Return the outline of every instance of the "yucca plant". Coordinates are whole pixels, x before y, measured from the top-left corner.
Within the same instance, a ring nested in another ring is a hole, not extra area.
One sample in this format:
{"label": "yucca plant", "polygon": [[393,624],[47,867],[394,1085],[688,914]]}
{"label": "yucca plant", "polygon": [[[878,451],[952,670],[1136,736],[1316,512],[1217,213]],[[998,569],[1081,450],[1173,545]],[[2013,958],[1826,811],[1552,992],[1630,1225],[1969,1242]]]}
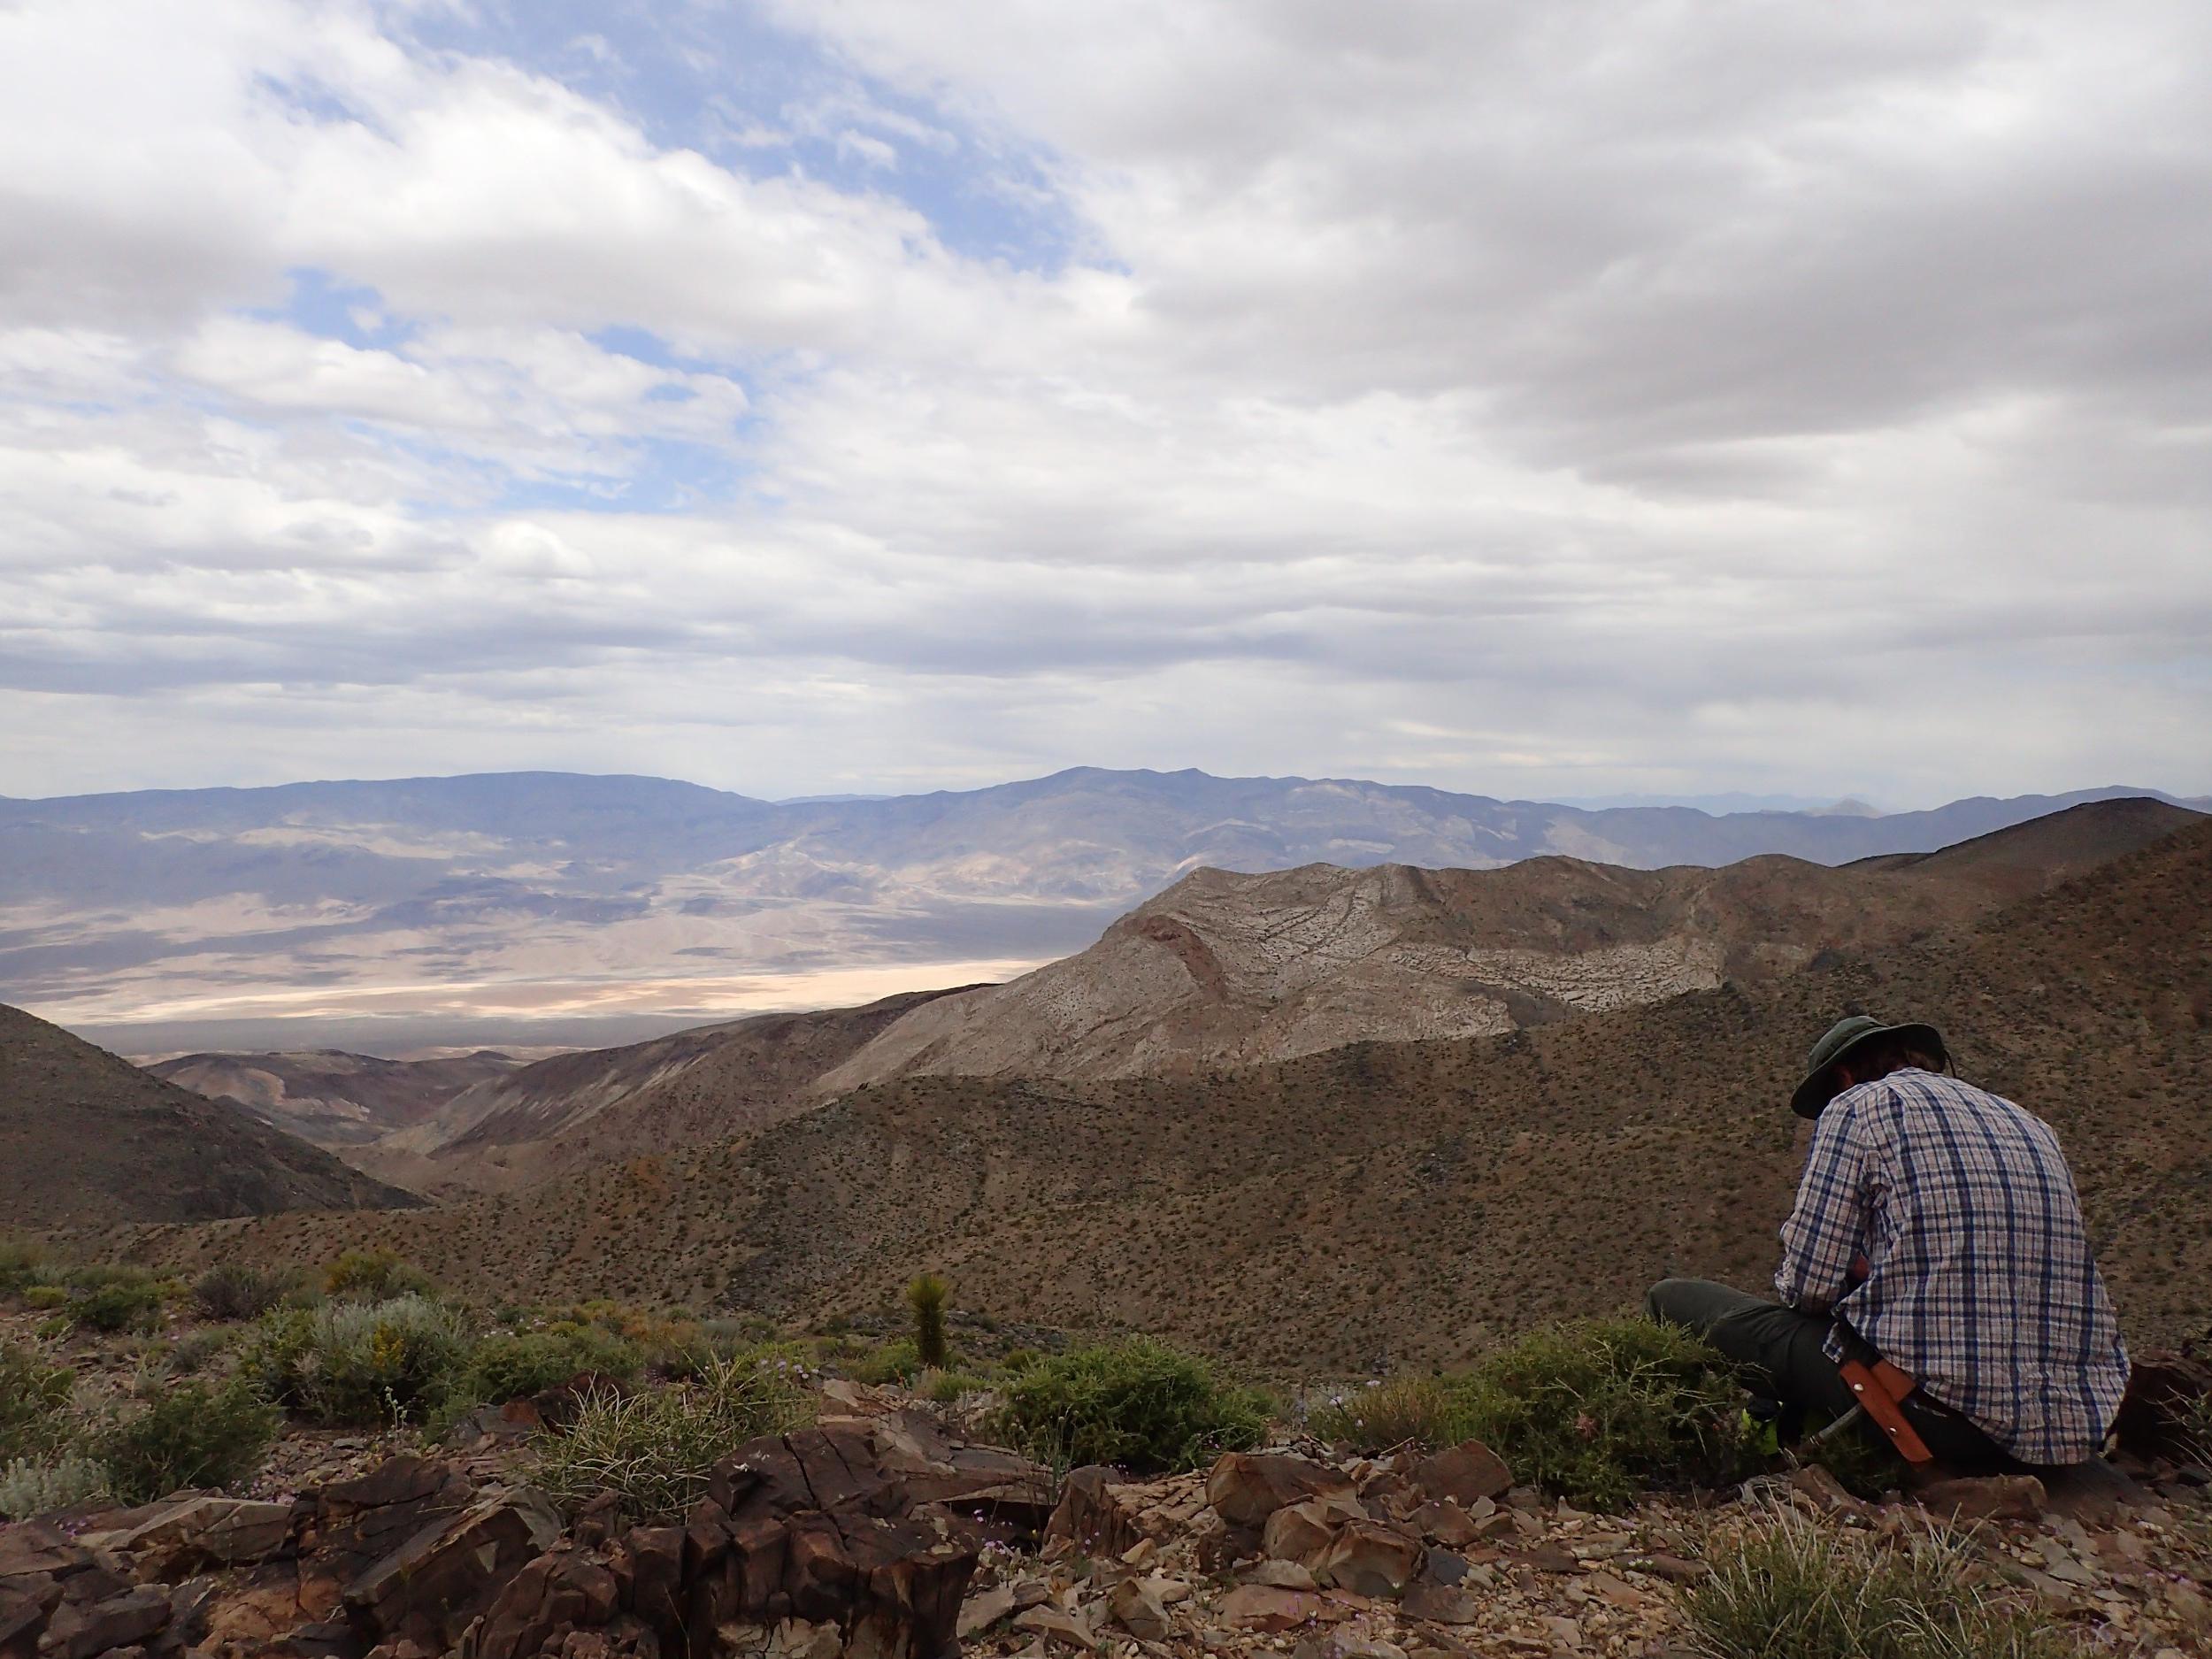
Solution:
{"label": "yucca plant", "polygon": [[945,1279],[933,1272],[924,1272],[914,1279],[907,1287],[906,1298],[914,1320],[914,1342],[918,1363],[926,1370],[943,1370],[949,1367],[949,1346],[946,1322],[950,1286]]}

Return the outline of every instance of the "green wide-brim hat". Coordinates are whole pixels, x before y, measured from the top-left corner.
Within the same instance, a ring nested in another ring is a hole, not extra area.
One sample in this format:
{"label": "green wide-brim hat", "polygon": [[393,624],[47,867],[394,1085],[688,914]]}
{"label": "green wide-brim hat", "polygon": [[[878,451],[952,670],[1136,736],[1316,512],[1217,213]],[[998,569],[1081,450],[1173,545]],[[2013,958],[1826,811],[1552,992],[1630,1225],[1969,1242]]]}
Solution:
{"label": "green wide-brim hat", "polygon": [[1938,1028],[1920,1022],[1888,1025],[1870,1015],[1855,1014],[1839,1021],[1815,1044],[1807,1060],[1807,1075],[1793,1094],[1792,1108],[1796,1116],[1815,1119],[1839,1090],[1833,1067],[1861,1045],[1878,1037],[1898,1034],[1947,1063],[1947,1049]]}

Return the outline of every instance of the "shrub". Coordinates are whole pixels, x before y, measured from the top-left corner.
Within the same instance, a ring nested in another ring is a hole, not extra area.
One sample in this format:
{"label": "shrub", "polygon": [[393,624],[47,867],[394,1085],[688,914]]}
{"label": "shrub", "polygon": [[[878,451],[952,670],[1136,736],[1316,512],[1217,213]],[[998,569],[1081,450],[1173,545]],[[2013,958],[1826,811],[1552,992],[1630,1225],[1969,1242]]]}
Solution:
{"label": "shrub", "polygon": [[256,1319],[281,1304],[298,1283],[295,1275],[261,1270],[242,1265],[222,1265],[208,1271],[193,1285],[192,1294],[196,1308],[204,1317],[219,1321],[242,1321]]}
{"label": "shrub", "polygon": [[903,1338],[884,1345],[871,1354],[853,1363],[849,1368],[857,1380],[874,1386],[892,1383],[910,1384],[923,1368],[913,1340]]}
{"label": "shrub", "polygon": [[69,1300],[69,1292],[62,1286],[48,1284],[31,1285],[22,1292],[22,1297],[27,1305],[33,1310],[50,1311],[65,1307]]}
{"label": "shrub", "polygon": [[22,1519],[89,1503],[112,1496],[107,1467],[96,1459],[65,1453],[48,1462],[19,1457],[0,1463],[0,1519]]}
{"label": "shrub", "polygon": [[913,1279],[907,1287],[906,1299],[914,1320],[913,1343],[920,1365],[925,1369],[945,1370],[950,1359],[946,1319],[950,1286],[941,1276],[926,1271]]}
{"label": "shrub", "polygon": [[1910,1528],[1893,1540],[1824,1525],[1786,1506],[1776,1505],[1712,1560],[1713,1571],[1687,1593],[1684,1601],[1700,1651],[1714,1659],[2071,1659],[2082,1651],[2064,1631],[1989,1595],[1964,1541],[1933,1528]]}
{"label": "shrub", "polygon": [[217,1388],[202,1380],[164,1386],[143,1409],[97,1436],[94,1445],[118,1498],[131,1503],[150,1502],[185,1486],[227,1486],[251,1476],[260,1469],[279,1425],[279,1413],[250,1385],[236,1380]]}
{"label": "shrub", "polygon": [[951,1405],[965,1396],[988,1392],[993,1386],[989,1379],[973,1373],[961,1371],[938,1370],[924,1372],[918,1379],[916,1386],[918,1394],[935,1403]]}
{"label": "shrub", "polygon": [[436,1288],[428,1276],[388,1250],[349,1250],[343,1253],[324,1271],[324,1287],[327,1295],[366,1302],[386,1302],[410,1295],[426,1297]]}
{"label": "shrub", "polygon": [[1140,1473],[1195,1469],[1224,1451],[1248,1448],[1259,1441],[1267,1422],[1263,1402],[1253,1392],[1221,1385],[1202,1361],[1141,1337],[1041,1359],[1007,1383],[1002,1426],[1020,1444],[1051,1460],[1070,1464],[1111,1463]]}
{"label": "shrub", "polygon": [[1410,1442],[1429,1446],[1441,1445],[1451,1438],[1452,1391],[1441,1378],[1409,1373],[1370,1385],[1333,1391],[1310,1412],[1310,1428],[1323,1440],[1348,1443],[1357,1451],[1372,1455]]}
{"label": "shrub", "polygon": [[588,1371],[626,1379],[634,1376],[642,1367],[643,1356],[636,1344],[595,1326],[569,1327],[551,1331],[492,1336],[479,1344],[452,1386],[454,1403],[465,1409],[480,1404],[496,1404],[543,1391]]}
{"label": "shrub", "polygon": [[1754,1455],[1741,1426],[1742,1390],[1730,1363],[1685,1331],[1644,1319],[1624,1317],[1579,1322],[1538,1331],[1479,1362],[1469,1374],[1450,1383],[1451,1407],[1445,1424],[1448,1439],[1479,1438],[1503,1457],[1517,1479],[1587,1506],[1617,1509],[1643,1490],[1712,1485],[1736,1479],[1754,1466]]}
{"label": "shrub", "polygon": [[0,1295],[20,1295],[50,1277],[49,1259],[43,1248],[30,1240],[9,1237],[0,1237]]}
{"label": "shrub", "polygon": [[579,1505],[608,1492],[616,1494],[622,1514],[638,1521],[674,1521],[703,1494],[714,1466],[746,1442],[761,1435],[787,1432],[810,1416],[809,1397],[786,1374],[740,1361],[714,1363],[694,1382],[632,1393],[601,1388],[589,1394],[565,1432],[540,1438],[533,1476],[534,1483],[566,1505]]}
{"label": "shrub", "polygon": [[191,1332],[180,1338],[163,1356],[163,1363],[169,1375],[180,1377],[196,1374],[228,1347],[232,1339],[229,1333],[221,1331],[204,1329]]}
{"label": "shrub", "polygon": [[49,1364],[36,1348],[27,1344],[0,1341],[0,1459],[24,1458],[53,1449],[64,1436],[62,1417],[72,1399],[75,1378],[68,1367]]}
{"label": "shrub", "polygon": [[273,1399],[318,1422],[337,1425],[419,1420],[439,1404],[469,1358],[472,1342],[457,1312],[420,1295],[408,1294],[380,1302],[335,1302],[313,1310],[284,1309],[265,1317],[242,1361],[241,1372]]}
{"label": "shrub", "polygon": [[163,1299],[159,1286],[152,1282],[119,1280],[105,1283],[75,1295],[66,1306],[70,1317],[80,1327],[111,1333],[131,1331],[150,1331],[158,1325]]}

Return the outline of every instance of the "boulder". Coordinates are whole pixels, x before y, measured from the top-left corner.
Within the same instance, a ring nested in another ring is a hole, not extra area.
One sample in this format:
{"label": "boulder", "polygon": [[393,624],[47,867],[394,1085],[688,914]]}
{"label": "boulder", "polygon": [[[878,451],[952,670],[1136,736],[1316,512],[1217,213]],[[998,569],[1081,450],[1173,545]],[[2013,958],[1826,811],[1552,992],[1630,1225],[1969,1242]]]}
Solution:
{"label": "boulder", "polygon": [[467,1626],[507,1581],[549,1547],[561,1532],[561,1518],[548,1499],[525,1490],[482,1499],[455,1517],[434,1520],[349,1585],[343,1594],[345,1606],[379,1640],[411,1640],[437,1653],[454,1647]]}
{"label": "boulder", "polygon": [[1206,1500],[1231,1527],[1261,1527],[1277,1509],[1318,1497],[1354,1498],[1353,1484],[1343,1472],[1310,1459],[1288,1454],[1229,1454],[1217,1460],[1209,1473],[1206,1485]]}
{"label": "boulder", "polygon": [[1325,1605],[1319,1594],[1248,1583],[1228,1592],[1218,1606],[1223,1621],[1238,1629],[1265,1632],[1279,1632],[1293,1629],[1313,1619],[1322,1612]]}
{"label": "boulder", "polygon": [[1420,1564],[1424,1548],[1416,1540],[1372,1521],[1354,1521],[1343,1525],[1313,1569],[1318,1580],[1363,1595],[1379,1597],[1397,1594],[1410,1581]]}
{"label": "boulder", "polygon": [[2043,1513],[2047,1501],[2043,1483],[2032,1475],[2005,1475],[1990,1477],[1960,1477],[1938,1479],[1918,1486],[1914,1495],[1929,1512],[1966,1520],[2038,1519]]}
{"label": "boulder", "polygon": [[1409,1482],[1424,1500],[1455,1502],[1463,1509],[1486,1499],[1494,1500],[1506,1492],[1512,1484],[1510,1473],[1503,1460],[1478,1440],[1470,1440],[1426,1457],[1410,1471]]}
{"label": "boulder", "polygon": [[1316,1498],[1277,1509],[1268,1518],[1261,1540],[1267,1557],[1315,1565],[1344,1525],[1369,1517],[1356,1499],[1340,1495]]}
{"label": "boulder", "polygon": [[1044,1529],[1045,1540],[1066,1540],[1090,1555],[1119,1558],[1143,1540],[1135,1502],[1113,1469],[1102,1465],[1089,1465],[1071,1471],[1063,1482],[1061,1496]]}
{"label": "boulder", "polygon": [[1145,1579],[1129,1578],[1116,1586],[1109,1597],[1109,1610],[1113,1619],[1132,1635],[1148,1641],[1165,1641],[1173,1629],[1166,1605],[1156,1588]]}
{"label": "boulder", "polygon": [[138,1524],[111,1536],[111,1548],[134,1557],[142,1571],[165,1579],[187,1575],[210,1566],[226,1567],[256,1563],[294,1548],[295,1507],[290,1503],[257,1502],[196,1494],[153,1506],[153,1512]]}

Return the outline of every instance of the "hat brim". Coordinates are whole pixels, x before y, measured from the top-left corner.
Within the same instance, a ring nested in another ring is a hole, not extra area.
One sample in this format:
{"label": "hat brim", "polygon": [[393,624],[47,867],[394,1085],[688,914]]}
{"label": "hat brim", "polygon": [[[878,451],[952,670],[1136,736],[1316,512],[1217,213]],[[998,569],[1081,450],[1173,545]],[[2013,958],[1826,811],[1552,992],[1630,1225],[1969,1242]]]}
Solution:
{"label": "hat brim", "polygon": [[1870,1041],[1888,1036],[1901,1035],[1920,1040],[1916,1046],[1927,1048],[1947,1063],[1949,1055],[1939,1030],[1925,1023],[1907,1023],[1872,1028],[1860,1034],[1824,1064],[1803,1079],[1793,1093],[1791,1103],[1793,1114],[1804,1118],[1816,1120],[1840,1088],[1835,1076],[1835,1068]]}

